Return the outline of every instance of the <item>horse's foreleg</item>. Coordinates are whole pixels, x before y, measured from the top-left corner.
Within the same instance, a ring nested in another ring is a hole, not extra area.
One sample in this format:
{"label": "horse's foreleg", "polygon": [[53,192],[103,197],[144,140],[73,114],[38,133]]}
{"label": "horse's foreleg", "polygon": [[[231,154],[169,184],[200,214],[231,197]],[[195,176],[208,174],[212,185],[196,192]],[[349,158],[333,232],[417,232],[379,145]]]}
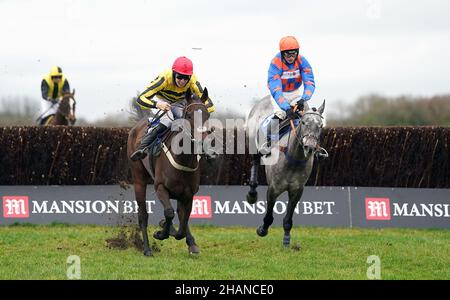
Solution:
{"label": "horse's foreleg", "polygon": [[146,184],[140,183],[135,183],[134,185],[136,200],[138,204],[138,214],[139,226],[142,232],[143,239],[144,255],[147,256],[152,256],[151,250],[149,246],[149,242],[147,230],[148,222],[148,213],[146,207]]}
{"label": "horse's foreleg", "polygon": [[200,253],[200,249],[197,245],[193,236],[190,231],[189,224],[187,228],[186,239],[186,243],[188,247],[189,254],[198,254]]}
{"label": "horse's foreleg", "polygon": [[274,219],[273,214],[273,209],[276,199],[278,196],[274,191],[272,187],[269,185],[267,192],[267,209],[266,214],[263,220],[264,221],[263,225],[258,228],[257,230],[257,234],[262,237],[266,236],[268,234],[268,230],[269,228],[272,224]]}
{"label": "horse's foreleg", "polygon": [[173,207],[171,206],[169,194],[166,188],[161,184],[159,184],[156,190],[156,193],[164,208],[164,213],[165,221],[163,225],[163,229],[154,233],[154,238],[161,240],[167,239],[169,236],[173,218],[174,218],[175,214]]}
{"label": "horse's foreleg", "polygon": [[[188,247],[188,250],[190,254],[197,254],[201,253],[199,248],[196,244],[195,239],[191,233],[190,230],[189,224],[187,224],[186,231],[186,243]],[[177,208],[177,213],[181,224],[181,217],[184,212],[184,207],[181,206],[183,205],[178,205]],[[178,232],[176,230],[174,226],[172,224],[170,231],[170,235],[174,237],[176,236]],[[162,222],[161,227],[164,226],[164,222],[163,224]]]}
{"label": "horse's foreleg", "polygon": [[179,223],[179,228],[177,234],[175,235],[175,239],[180,240],[186,237],[188,227],[188,223],[192,208],[192,197],[190,197],[190,198],[183,201],[178,200],[178,211]]}
{"label": "horse's foreleg", "polygon": [[258,176],[258,171],[260,163],[260,156],[258,155],[253,155],[250,180],[249,182],[250,190],[247,195],[247,202],[251,204],[252,204],[256,203],[257,199],[257,193],[256,189],[258,185],[258,180],[257,182]]}
{"label": "horse's foreleg", "polygon": [[285,247],[289,247],[290,243],[290,238],[291,238],[290,234],[293,224],[292,220],[294,211],[296,206],[300,199],[303,193],[303,186],[301,189],[293,191],[289,190],[288,193],[289,198],[286,215],[285,216],[283,220],[284,236],[283,240],[283,244]]}

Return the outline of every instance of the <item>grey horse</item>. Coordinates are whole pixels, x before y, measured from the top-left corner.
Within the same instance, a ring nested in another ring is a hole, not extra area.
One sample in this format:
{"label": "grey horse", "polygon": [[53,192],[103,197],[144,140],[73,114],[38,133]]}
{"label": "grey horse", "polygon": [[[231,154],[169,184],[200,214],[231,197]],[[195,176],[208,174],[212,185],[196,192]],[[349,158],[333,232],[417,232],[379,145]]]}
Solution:
{"label": "grey horse", "polygon": [[[319,109],[314,108],[310,109],[306,102],[303,112],[298,113],[299,120],[298,125],[293,128],[276,143],[272,145],[271,153],[264,156],[253,154],[253,162],[250,183],[250,190],[247,196],[247,201],[252,204],[257,201],[257,188],[258,167],[261,163],[265,165],[265,169],[268,186],[267,195],[267,209],[263,225],[257,229],[257,234],[262,237],[267,236],[269,227],[273,222],[273,210],[276,200],[283,192],[287,191],[289,199],[286,215],[283,220],[284,235],[283,246],[290,247],[290,233],[293,224],[292,219],[295,208],[303,193],[304,187],[311,173],[315,155],[319,157],[328,157],[328,152],[319,146],[319,140],[323,124],[323,114],[325,107],[325,99]],[[272,113],[271,97],[265,97],[254,106],[250,112],[246,121],[246,129],[250,153],[256,153],[259,146],[258,137],[266,135],[258,130],[262,121]]]}

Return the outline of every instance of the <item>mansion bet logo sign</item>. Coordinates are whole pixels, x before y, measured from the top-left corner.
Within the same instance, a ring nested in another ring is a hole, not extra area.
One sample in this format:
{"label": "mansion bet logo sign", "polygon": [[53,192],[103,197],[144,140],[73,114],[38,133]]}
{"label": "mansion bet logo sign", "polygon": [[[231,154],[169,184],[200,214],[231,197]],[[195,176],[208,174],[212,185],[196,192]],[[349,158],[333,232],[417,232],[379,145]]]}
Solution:
{"label": "mansion bet logo sign", "polygon": [[366,211],[366,219],[369,220],[390,220],[391,218],[390,205],[390,199],[388,198],[367,198],[365,199]]}
{"label": "mansion bet logo sign", "polygon": [[29,201],[28,196],[3,196],[3,217],[6,218],[28,218],[29,216]]}
{"label": "mansion bet logo sign", "polygon": [[[365,204],[366,220],[379,220],[388,221],[392,219],[392,217],[417,217],[440,218],[450,218],[450,204],[444,203],[417,203],[406,201],[402,202],[392,201],[392,204],[389,198],[371,198],[367,197],[365,200]],[[392,214],[391,211],[391,203],[392,205]]]}

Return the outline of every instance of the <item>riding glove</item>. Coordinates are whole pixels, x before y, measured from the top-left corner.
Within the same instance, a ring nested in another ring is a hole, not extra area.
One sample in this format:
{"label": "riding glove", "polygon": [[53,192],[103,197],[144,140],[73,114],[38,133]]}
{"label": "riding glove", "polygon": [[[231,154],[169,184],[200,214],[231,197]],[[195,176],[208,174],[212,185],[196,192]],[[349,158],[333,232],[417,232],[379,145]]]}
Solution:
{"label": "riding glove", "polygon": [[304,106],[305,100],[303,99],[299,99],[301,100],[298,100],[296,104],[297,106],[297,110],[302,111],[304,110]]}
{"label": "riding glove", "polygon": [[296,117],[296,113],[294,112],[292,107],[290,108],[286,111],[286,115],[287,119],[295,119]]}

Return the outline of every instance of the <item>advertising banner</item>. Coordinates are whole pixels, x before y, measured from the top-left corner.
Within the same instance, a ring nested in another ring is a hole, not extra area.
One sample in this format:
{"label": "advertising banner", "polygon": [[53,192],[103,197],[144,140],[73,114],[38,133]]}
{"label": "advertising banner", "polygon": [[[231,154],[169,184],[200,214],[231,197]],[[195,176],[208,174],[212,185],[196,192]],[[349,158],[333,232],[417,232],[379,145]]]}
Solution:
{"label": "advertising banner", "polygon": [[[403,189],[381,188],[339,187],[306,187],[301,199],[295,208],[293,221],[297,225],[331,227],[405,227],[428,228],[450,228],[450,189]],[[0,186],[0,195],[2,202],[0,214],[0,225],[19,223],[48,224],[55,222],[74,224],[103,224],[114,225],[137,224],[137,216],[138,206],[135,200],[133,187],[109,186]],[[199,192],[194,197],[190,223],[195,224],[209,224],[221,226],[244,226],[255,227],[261,225],[266,211],[266,196],[267,186],[258,187],[258,202],[252,205],[246,202],[247,186],[201,186]],[[158,224],[163,218],[162,206],[154,191],[153,186],[149,185],[147,189],[147,208],[150,224]],[[288,196],[285,192],[278,199],[274,206],[274,225],[282,225],[282,220],[286,213],[288,202]],[[173,199],[172,204],[175,210],[177,203]]]}

